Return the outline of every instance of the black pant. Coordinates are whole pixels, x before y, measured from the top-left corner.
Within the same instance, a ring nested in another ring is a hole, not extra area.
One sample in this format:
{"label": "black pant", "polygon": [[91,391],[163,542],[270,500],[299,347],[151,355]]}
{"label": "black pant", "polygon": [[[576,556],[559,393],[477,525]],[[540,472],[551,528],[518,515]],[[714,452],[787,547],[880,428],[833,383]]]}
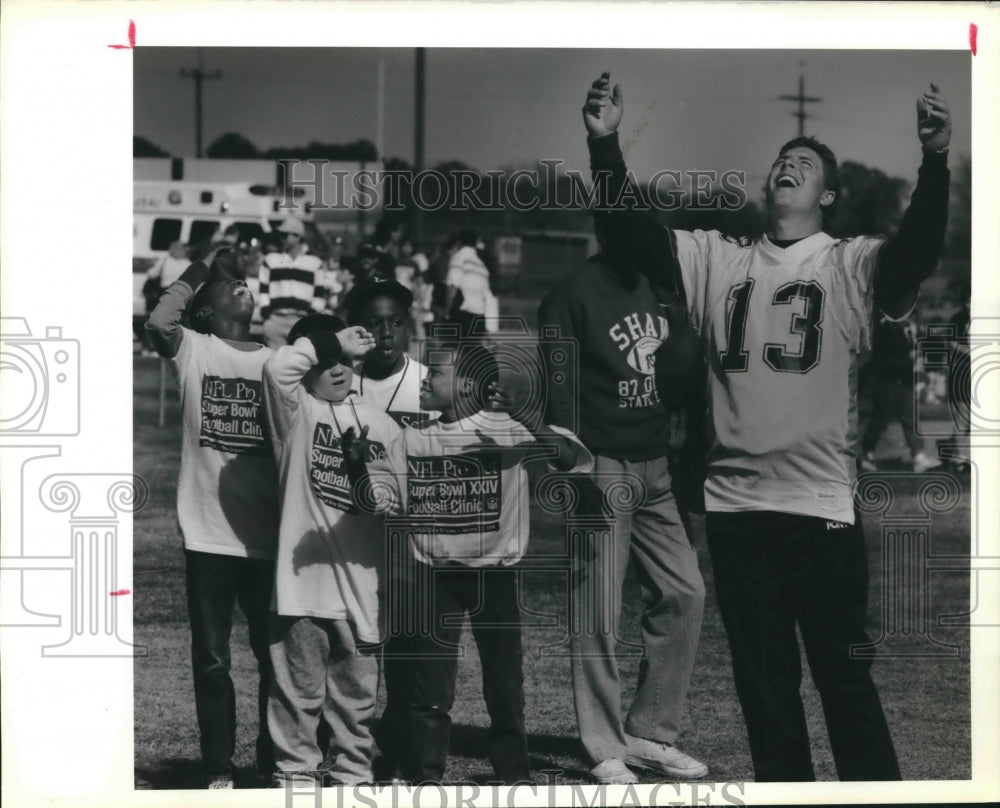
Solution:
{"label": "black pant", "polygon": [[418,608],[413,602],[415,592],[412,585],[390,572],[387,576],[387,623],[389,636],[381,651],[379,658],[386,694],[386,704],[374,730],[374,736],[382,755],[375,777],[389,779],[402,773],[408,752],[409,718],[412,690],[412,660],[409,651],[409,643],[413,630],[408,630],[406,622],[418,614]]}
{"label": "black pant", "polygon": [[490,720],[488,739],[490,760],[497,778],[508,784],[530,780],[525,726],[520,612],[518,606],[518,573],[511,568],[419,568],[412,582],[419,617],[416,630],[405,639],[410,653],[411,689],[409,717],[408,750],[403,771],[412,782],[442,782],[451,734],[450,710],[454,701],[463,615],[468,614],[482,665],[483,693]]}
{"label": "black pant", "polygon": [[850,658],[850,646],[870,642],[864,627],[868,588],[867,554],[859,515],[853,525],[805,516],[769,512],[707,513],[706,530],[714,570],[717,599],[730,644],[735,684],[747,727],[756,781],[806,781],[815,780],[802,702],[800,696],[801,664],[795,628],[799,626],[812,675],[822,702],[837,772],[840,780],[900,780],[898,763],[877,691],[870,675],[870,660]]}
{"label": "black pant", "polygon": [[273,771],[273,750],[267,724],[266,709],[271,673],[267,628],[275,566],[274,562],[186,550],[186,583],[188,608],[192,634],[192,660],[195,700],[203,764],[208,776],[232,773],[236,738],[235,690],[230,675],[230,639],[235,605],[237,601],[247,619],[251,649],[258,663],[259,680],[257,693],[259,726],[256,748],[257,771],[265,775]]}

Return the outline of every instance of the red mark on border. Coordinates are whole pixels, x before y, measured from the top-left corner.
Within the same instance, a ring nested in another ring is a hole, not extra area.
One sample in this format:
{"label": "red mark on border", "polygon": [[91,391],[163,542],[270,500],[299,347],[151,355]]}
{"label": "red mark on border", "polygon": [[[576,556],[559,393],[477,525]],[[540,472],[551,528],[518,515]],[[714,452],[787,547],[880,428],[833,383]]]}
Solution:
{"label": "red mark on border", "polygon": [[130,19],[128,29],[128,45],[116,44],[107,45],[109,48],[116,49],[132,49],[135,47],[136,37],[136,30],[134,21]]}
{"label": "red mark on border", "polygon": [[120,589],[120,590],[109,592],[110,596],[120,596],[132,594],[129,589]]}
{"label": "red mark on border", "polygon": [[978,26],[973,22],[969,27],[969,36],[970,48],[973,56],[977,55],[977,44]]}

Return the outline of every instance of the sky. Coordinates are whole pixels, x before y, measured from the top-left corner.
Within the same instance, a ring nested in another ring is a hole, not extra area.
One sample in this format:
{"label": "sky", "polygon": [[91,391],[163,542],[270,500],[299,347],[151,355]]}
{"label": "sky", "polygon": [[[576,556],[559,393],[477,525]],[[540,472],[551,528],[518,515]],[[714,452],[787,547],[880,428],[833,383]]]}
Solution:
{"label": "sky", "polygon": [[[426,60],[426,165],[456,159],[482,170],[524,167],[544,158],[564,160],[568,168],[587,170],[587,158],[580,110],[590,82],[606,69],[623,88],[626,103],[621,138],[636,138],[627,160],[640,179],[662,169],[745,170],[751,183],[761,180],[779,145],[798,133],[793,104],[777,96],[797,94],[799,74],[805,77],[805,93],[823,100],[807,106],[806,132],[828,143],[840,160],[853,160],[911,180],[920,161],[914,100],[933,80],[949,100],[954,120],[953,153],[970,153],[971,56],[967,50],[599,50],[506,48],[466,49],[428,48]],[[206,48],[200,49],[204,71],[221,70],[220,78],[204,81],[204,146],[226,131],[240,132],[261,148],[368,139],[377,141],[379,63],[384,65],[384,155],[413,160],[415,50],[411,48]],[[199,49],[188,47],[137,47],[134,56],[134,130],[176,156],[195,156],[194,83],[179,74],[199,65]]]}

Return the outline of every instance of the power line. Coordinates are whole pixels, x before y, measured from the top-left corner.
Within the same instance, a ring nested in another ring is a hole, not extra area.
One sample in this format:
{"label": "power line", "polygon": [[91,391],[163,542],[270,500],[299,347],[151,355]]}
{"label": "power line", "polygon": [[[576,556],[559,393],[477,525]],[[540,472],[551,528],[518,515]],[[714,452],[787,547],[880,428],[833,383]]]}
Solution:
{"label": "power line", "polygon": [[822,101],[822,98],[806,96],[804,86],[804,76],[800,74],[798,82],[798,95],[783,95],[779,96],[779,100],[797,102],[799,109],[791,114],[798,119],[798,136],[804,136],[804,124],[807,117],[811,117],[805,112],[805,105],[808,103],[817,103]]}
{"label": "power line", "polygon": [[181,69],[180,74],[182,78],[190,78],[194,80],[195,88],[195,118],[196,140],[196,158],[202,158],[202,125],[203,121],[202,104],[202,86],[204,81],[221,78],[221,70],[217,69],[209,73],[204,72],[202,61],[202,49],[198,47],[198,66],[191,70]]}

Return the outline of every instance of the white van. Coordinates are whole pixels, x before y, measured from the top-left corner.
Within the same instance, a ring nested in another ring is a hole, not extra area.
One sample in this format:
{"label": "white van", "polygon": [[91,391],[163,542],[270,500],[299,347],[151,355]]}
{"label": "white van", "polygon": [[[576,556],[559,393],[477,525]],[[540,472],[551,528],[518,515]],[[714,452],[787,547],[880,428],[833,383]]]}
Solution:
{"label": "white van", "polygon": [[[218,240],[229,226],[235,224],[239,229],[242,242],[259,244],[265,234],[273,231],[287,214],[293,213],[305,222],[307,240],[319,239],[309,203],[298,203],[296,211],[283,207],[286,197],[278,187],[245,183],[212,183],[188,181],[135,181],[134,186],[133,227],[133,317],[147,314],[142,291],[147,273],[168,251],[170,244],[177,240],[189,245]],[[247,283],[257,297],[257,278],[248,278]],[[304,195],[302,189],[294,188],[293,200]]]}

